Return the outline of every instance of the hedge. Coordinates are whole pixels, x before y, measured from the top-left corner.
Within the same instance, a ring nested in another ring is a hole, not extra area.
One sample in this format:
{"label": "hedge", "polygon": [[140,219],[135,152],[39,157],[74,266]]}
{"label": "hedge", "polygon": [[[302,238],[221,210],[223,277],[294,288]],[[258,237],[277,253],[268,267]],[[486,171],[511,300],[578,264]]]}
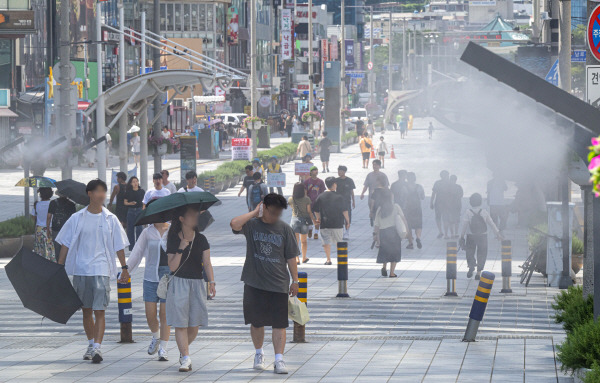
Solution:
{"label": "hedge", "polygon": [[0,238],[16,238],[20,237],[24,235],[29,235],[34,234],[35,230],[35,224],[31,218],[32,217],[18,216],[17,217],[1,222],[0,223]]}

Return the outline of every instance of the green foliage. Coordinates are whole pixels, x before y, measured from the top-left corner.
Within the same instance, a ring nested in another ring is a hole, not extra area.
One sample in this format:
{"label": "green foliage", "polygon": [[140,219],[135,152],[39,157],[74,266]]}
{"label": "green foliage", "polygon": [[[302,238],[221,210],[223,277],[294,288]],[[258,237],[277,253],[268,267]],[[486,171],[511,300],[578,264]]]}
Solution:
{"label": "green foliage", "polygon": [[35,230],[35,224],[30,217],[20,216],[16,217],[2,222],[0,222],[0,238],[16,238],[20,237],[24,235],[29,235],[34,234]]}
{"label": "green foliage", "polygon": [[287,143],[276,146],[278,147],[267,150],[259,151],[257,154],[260,159],[264,162],[266,160],[275,156],[279,159],[287,156],[291,156],[295,154],[297,150],[298,144],[292,143]]}
{"label": "green foliage", "polygon": [[356,131],[352,131],[345,133],[342,137],[342,141],[346,142],[352,139],[357,137],[357,135]]}
{"label": "green foliage", "polygon": [[551,305],[555,311],[554,319],[556,323],[562,323],[564,330],[569,334],[573,332],[577,327],[593,319],[593,296],[590,294],[585,300],[583,296],[583,291],[581,286],[570,286],[566,291],[562,291],[553,298],[555,302]]}
{"label": "green foliage", "polygon": [[583,380],[584,383],[600,383],[600,365],[596,362],[595,361],[592,365],[591,371],[587,372]]}
{"label": "green foliage", "polygon": [[575,328],[572,332],[567,334],[567,337],[563,343],[557,346],[558,351],[557,358],[561,364],[561,371],[574,371],[583,368],[592,368],[593,364],[600,359],[600,324],[592,319]]}
{"label": "green foliage", "polygon": [[572,254],[583,254],[584,252],[584,244],[582,240],[574,233],[572,237]]}

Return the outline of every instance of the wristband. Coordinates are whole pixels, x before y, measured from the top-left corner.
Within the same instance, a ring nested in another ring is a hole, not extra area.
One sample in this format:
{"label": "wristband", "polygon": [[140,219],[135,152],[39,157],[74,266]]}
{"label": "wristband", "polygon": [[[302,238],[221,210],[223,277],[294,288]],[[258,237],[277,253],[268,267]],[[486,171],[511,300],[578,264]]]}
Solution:
{"label": "wristband", "polygon": [[299,284],[299,281],[293,281],[292,284]]}
{"label": "wristband", "polygon": [[121,267],[123,271],[124,270],[128,270],[128,265],[125,265]]}
{"label": "wristband", "polygon": [[216,282],[214,281],[210,281],[207,283],[211,284],[216,285]]}

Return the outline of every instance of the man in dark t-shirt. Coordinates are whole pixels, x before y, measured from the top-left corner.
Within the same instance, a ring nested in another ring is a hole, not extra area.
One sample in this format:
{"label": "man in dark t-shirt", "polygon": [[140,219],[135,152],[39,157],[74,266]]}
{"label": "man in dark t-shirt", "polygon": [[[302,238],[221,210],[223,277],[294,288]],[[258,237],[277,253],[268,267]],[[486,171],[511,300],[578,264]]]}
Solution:
{"label": "man in dark t-shirt", "polygon": [[246,198],[248,209],[250,212],[251,210],[251,206],[248,199],[248,191],[250,187],[254,182],[253,176],[254,172],[252,165],[247,165],[245,168],[246,176],[244,177],[242,186],[238,194],[238,198],[242,194],[245,189],[246,191]]}
{"label": "man in dark t-shirt", "polygon": [[343,198],[340,194],[336,193],[336,189],[337,185],[335,177],[328,177],[325,181],[328,190],[320,195],[316,200],[313,206],[317,221],[320,225],[321,239],[322,243],[327,259],[324,265],[332,265],[330,257],[332,245],[337,246],[337,243],[343,241],[343,228],[349,229],[350,223],[347,208]]}
{"label": "man in dark t-shirt", "polygon": [[[341,164],[338,168],[338,176],[339,176],[336,180],[337,187],[336,192],[342,196],[344,200],[345,206],[348,212],[349,222],[351,222],[352,216],[352,211],[355,207],[355,201],[354,190],[356,187],[354,182],[352,178],[346,177],[347,167]],[[344,228],[344,232],[343,239],[348,241],[349,231]]]}
{"label": "man in dark t-shirt", "polygon": [[47,226],[51,232],[51,236],[54,242],[56,260],[60,254],[61,246],[58,242],[55,241],[56,237],[66,222],[76,211],[75,204],[65,197],[63,197],[58,193],[56,194],[60,197],[51,201],[48,208],[48,220],[52,224]]}
{"label": "man in dark t-shirt", "polygon": [[328,169],[330,154],[330,146],[332,146],[332,141],[328,138],[328,134],[325,130],[323,133],[323,137],[320,141],[319,143],[320,153],[320,158],[322,162],[323,169],[323,173],[328,172],[329,172],[329,167]]}

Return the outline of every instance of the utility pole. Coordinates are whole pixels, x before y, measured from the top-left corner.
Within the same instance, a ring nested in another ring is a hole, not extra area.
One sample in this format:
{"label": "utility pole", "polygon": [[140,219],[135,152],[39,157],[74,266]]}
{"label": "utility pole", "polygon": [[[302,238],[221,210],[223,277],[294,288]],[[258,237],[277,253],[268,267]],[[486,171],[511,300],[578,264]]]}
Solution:
{"label": "utility pole", "polygon": [[[256,30],[257,26],[256,13],[256,1],[250,1],[250,5],[251,23],[250,27],[251,47],[250,51],[251,57],[250,64],[251,68],[250,79],[250,88],[251,116],[256,117],[257,114],[256,85],[257,87],[256,78],[256,47],[257,41]],[[256,159],[257,153],[257,144],[256,142],[258,134],[258,130],[252,130],[252,157]]]}
{"label": "utility pole", "polygon": [[[373,36],[374,32],[373,27],[373,6],[370,6],[370,43],[369,41],[370,47],[370,62],[373,66],[374,57],[373,46]],[[374,95],[374,68],[369,71],[369,84],[370,100],[370,104],[375,104]]]}
{"label": "utility pole", "polygon": [[560,16],[559,24],[560,30],[559,34],[560,38],[559,49],[559,84],[562,89],[570,93],[571,91],[571,0],[560,0]]}
{"label": "utility pole", "polygon": [[[161,96],[159,96],[154,99],[153,103],[154,117],[156,120],[153,127],[153,135],[158,137],[161,133],[161,122],[158,116],[163,101]],[[153,0],[153,21],[152,32],[160,36],[160,0]],[[153,54],[153,72],[157,72],[160,70],[161,62],[161,51],[154,43]],[[160,172],[162,169],[162,161],[161,157],[155,151],[154,156],[154,173]],[[146,142],[142,142],[142,145],[146,145]]]}
{"label": "utility pole", "polygon": [[[393,53],[392,44],[392,33],[393,17],[393,13],[391,9],[389,13],[388,38],[389,41],[388,46],[388,76],[389,74],[388,83],[388,100],[391,96],[391,91],[393,90],[392,65],[392,51]],[[401,70],[404,71],[404,66]]]}
{"label": "utility pole", "polygon": [[140,70],[138,74],[145,74],[146,60],[146,44],[145,40],[146,32],[146,12],[145,10],[141,12],[141,41],[140,62],[141,60]]}
{"label": "utility pole", "polygon": [[416,25],[413,25],[413,54],[412,59],[413,63],[412,70],[412,76],[411,80],[413,89],[417,87],[416,82],[416,76],[418,71],[417,68],[417,38]]}
{"label": "utility pole", "polygon": [[533,10],[532,11],[533,17],[532,30],[533,38],[533,42],[536,43],[540,41],[540,0],[533,0],[532,2],[532,6]]}
{"label": "utility pole", "polygon": [[[313,58],[313,34],[312,11],[312,0],[308,0],[308,35],[309,39],[308,44],[308,49],[309,89],[309,101],[308,110],[311,111],[313,110],[314,97],[313,92]],[[310,128],[313,129],[312,125]]]}
{"label": "utility pole", "polygon": [[[128,146],[126,145],[127,141],[127,128],[128,114],[127,111],[120,117],[118,124],[119,128],[119,149],[120,171],[127,173],[128,163]],[[119,28],[120,32],[119,37],[119,77],[120,83],[125,82],[125,51],[124,28],[124,9],[123,2],[119,1],[118,5],[119,17]]]}
{"label": "utility pole", "polygon": [[[97,105],[95,113],[96,115],[96,138],[99,139],[106,135],[105,116],[105,103],[103,89],[103,71],[102,48],[102,34],[101,30],[102,24],[101,14],[102,2],[97,2],[96,15],[96,48],[97,70],[97,83],[98,95],[96,101]],[[101,141],[97,146],[97,151],[98,159],[97,163],[98,171],[98,178],[106,182],[106,160],[108,157],[106,141]]]}
{"label": "utility pole", "polygon": [[[345,0],[341,0],[341,39],[340,46],[341,50],[340,55],[341,72],[340,95],[341,102],[340,103],[340,113],[344,109],[346,104],[345,91],[345,58],[346,54],[345,39]],[[345,116],[341,115],[340,118],[340,135],[343,135],[345,131]]]}
{"label": "utility pole", "polygon": [[[70,2],[66,1],[62,1],[60,7],[60,61],[59,65],[60,71],[60,75],[58,80],[61,84],[59,89],[60,103],[57,108],[58,112],[58,122],[63,134],[71,145],[71,140],[75,138],[75,117],[73,108],[72,91],[73,88],[71,83],[75,73],[71,73],[71,63],[70,59],[71,51],[70,26]],[[69,157],[62,169],[62,179],[68,179],[72,178],[72,167],[71,158]]]}
{"label": "utility pole", "polygon": [[[148,191],[148,144],[144,144],[148,142],[148,105],[144,104],[141,111],[142,115],[140,119],[140,123],[141,127],[140,132],[140,142],[143,143],[140,147],[140,187]],[[146,36],[146,12],[145,10],[141,12],[141,48],[140,57],[141,63],[139,73],[144,75],[146,64],[146,44],[145,40]]]}
{"label": "utility pole", "polygon": [[405,84],[407,67],[406,36],[406,21],[407,20],[403,19],[403,29],[402,52],[402,88],[405,89]]}

